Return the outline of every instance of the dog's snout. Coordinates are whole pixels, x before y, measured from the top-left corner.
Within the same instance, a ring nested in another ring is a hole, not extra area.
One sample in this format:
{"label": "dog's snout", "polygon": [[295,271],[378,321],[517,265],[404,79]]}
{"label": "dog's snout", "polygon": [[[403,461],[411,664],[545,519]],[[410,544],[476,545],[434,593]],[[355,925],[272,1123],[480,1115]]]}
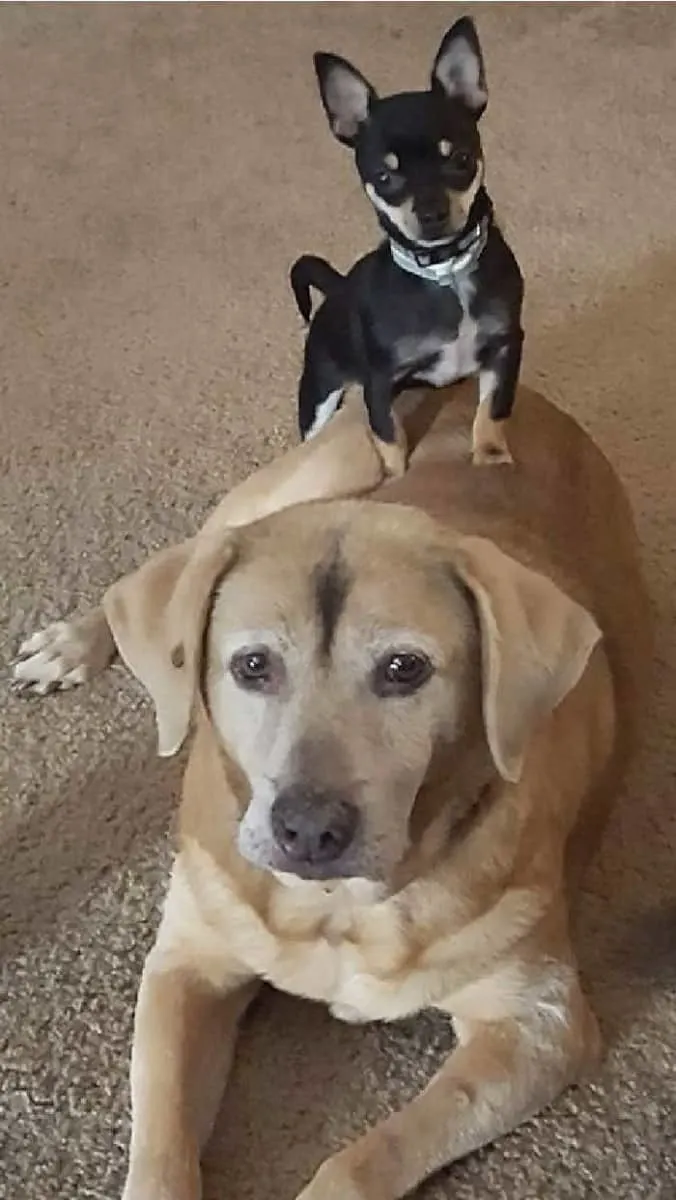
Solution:
{"label": "dog's snout", "polygon": [[352,843],[357,829],[359,816],[357,807],[340,792],[295,785],[282,790],[274,801],[271,812],[272,833],[277,844],[291,862],[318,866],[337,861]]}
{"label": "dog's snout", "polygon": [[419,198],[417,206],[417,214],[422,227],[443,227],[448,220],[450,211],[449,200],[447,195],[434,192]]}

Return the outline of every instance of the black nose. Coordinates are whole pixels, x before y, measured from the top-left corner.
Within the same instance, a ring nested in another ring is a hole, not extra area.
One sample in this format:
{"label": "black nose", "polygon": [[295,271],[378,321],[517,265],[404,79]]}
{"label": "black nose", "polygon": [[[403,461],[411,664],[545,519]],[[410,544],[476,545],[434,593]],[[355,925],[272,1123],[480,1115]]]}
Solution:
{"label": "black nose", "polygon": [[350,845],[356,833],[359,815],[356,806],[339,793],[299,785],[288,787],[278,794],[272,806],[271,817],[272,832],[276,842],[288,859],[294,862],[316,865],[332,862],[338,859]]}
{"label": "black nose", "polygon": [[425,227],[439,228],[445,225],[449,216],[449,203],[447,197],[443,196],[426,198],[418,203],[418,215],[421,225]]}

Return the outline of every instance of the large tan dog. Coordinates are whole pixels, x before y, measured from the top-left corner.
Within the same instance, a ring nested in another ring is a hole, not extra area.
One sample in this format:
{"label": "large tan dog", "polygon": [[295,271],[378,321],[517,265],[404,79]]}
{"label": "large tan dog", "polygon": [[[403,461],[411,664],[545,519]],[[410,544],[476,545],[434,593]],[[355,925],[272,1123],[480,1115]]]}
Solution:
{"label": "large tan dog", "polygon": [[524,388],[511,425],[517,466],[477,468],[467,461],[474,402],[470,389],[426,398],[407,427],[413,451],[407,476],[381,486],[374,499],[299,501],[369,492],[384,475],[359,403],[351,401],[323,432],[231,493],[193,542],[165,553],[110,590],[102,611],[34,638],[16,672],[25,685],[75,681],[109,661],[115,645],[155,701],[161,754],[177,752],[195,715],[196,733],[184,782],[178,851],[157,942],[146,963],[137,1007],[132,1065],[133,1134],[125,1200],[195,1200],[200,1194],[199,1152],[212,1126],[241,1018],[259,980],[326,1003],[346,1021],[392,1020],[431,1007],[448,1014],[457,1036],[457,1049],[418,1099],[321,1165],[302,1200],[396,1200],[439,1168],[494,1139],[546,1104],[597,1060],[597,1024],[582,993],[569,936],[568,889],[589,854],[632,747],[650,651],[648,616],[632,519],[620,485],[605,458],[572,420]]}

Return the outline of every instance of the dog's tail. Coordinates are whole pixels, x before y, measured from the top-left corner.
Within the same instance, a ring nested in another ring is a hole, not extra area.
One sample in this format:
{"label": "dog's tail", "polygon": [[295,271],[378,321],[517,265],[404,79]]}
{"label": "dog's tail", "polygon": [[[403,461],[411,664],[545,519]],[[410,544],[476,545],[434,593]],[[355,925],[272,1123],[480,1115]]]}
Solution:
{"label": "dog's tail", "polygon": [[309,323],[312,311],[312,300],[310,288],[314,287],[326,297],[331,296],[344,281],[344,277],[323,258],[312,255],[302,255],[293,265],[290,272],[290,281],[298,309],[305,322]]}

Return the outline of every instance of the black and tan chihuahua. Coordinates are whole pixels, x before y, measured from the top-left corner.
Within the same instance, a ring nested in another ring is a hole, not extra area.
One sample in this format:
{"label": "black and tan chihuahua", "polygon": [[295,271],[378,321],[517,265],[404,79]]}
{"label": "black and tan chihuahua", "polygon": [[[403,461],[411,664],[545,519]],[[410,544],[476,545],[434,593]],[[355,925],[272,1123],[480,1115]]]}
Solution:
{"label": "black and tan chihuahua", "polygon": [[347,60],[332,54],[317,53],[314,60],[322,102],[335,137],[354,151],[356,167],[386,238],[343,276],[321,257],[302,256],[291,269],[291,283],[301,315],[310,322],[312,285],[326,296],[310,325],[299,392],[299,423],[304,439],[315,433],[337,408],[349,383],[362,384],[372,427],[392,474],[404,468],[391,410],[395,394],[419,381],[441,386],[478,374],[479,397],[472,449],[474,462],[511,462],[504,425],[512,410],[521,361],[523,280],[515,258],[497,226],[484,182],[484,162],[478,124],[488,102],[483,57],[473,21],[464,16],[445,34],[434,61],[429,89],[379,98],[372,86]]}

